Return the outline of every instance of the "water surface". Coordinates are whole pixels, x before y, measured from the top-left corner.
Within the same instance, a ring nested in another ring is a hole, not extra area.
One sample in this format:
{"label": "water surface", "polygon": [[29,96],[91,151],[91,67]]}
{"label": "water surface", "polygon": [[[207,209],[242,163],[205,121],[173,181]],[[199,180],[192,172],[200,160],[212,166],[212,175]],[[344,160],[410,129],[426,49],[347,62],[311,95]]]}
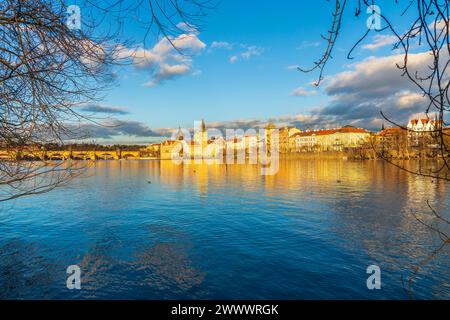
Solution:
{"label": "water surface", "polygon": [[[439,212],[447,212],[449,197],[444,183],[411,175],[381,161],[299,160],[282,161],[279,173],[274,176],[261,176],[257,165],[175,165],[168,161],[131,161],[97,161],[86,173],[86,177],[73,180],[69,186],[41,195],[4,203],[0,210],[0,298],[17,299],[70,299],[75,298],[128,299],[404,299],[409,297],[402,284],[420,260],[426,258],[440,242],[435,234],[415,220],[412,213],[431,223],[434,219],[426,203],[427,199]],[[450,299],[448,247],[422,269],[413,282],[414,297],[421,299]],[[66,285],[66,267],[75,264],[82,269],[82,290],[67,290]],[[366,268],[373,263],[381,267],[382,290],[368,290],[366,286]]]}

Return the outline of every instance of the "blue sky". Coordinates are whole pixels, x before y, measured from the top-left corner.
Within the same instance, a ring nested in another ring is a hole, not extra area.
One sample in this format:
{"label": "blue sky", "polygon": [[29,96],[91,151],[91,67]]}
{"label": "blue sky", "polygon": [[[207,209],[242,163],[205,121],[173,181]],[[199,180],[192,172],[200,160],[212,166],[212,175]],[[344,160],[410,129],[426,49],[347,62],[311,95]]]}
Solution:
{"label": "blue sky", "polygon": [[[159,139],[158,135],[167,133],[167,128],[191,128],[196,120],[204,119],[213,126],[224,127],[261,125],[270,119],[281,125],[294,125],[302,129],[336,126],[348,124],[374,129],[380,127],[379,109],[399,105],[400,114],[396,109],[392,115],[406,122],[409,116],[417,112],[421,102],[410,85],[402,81],[400,86],[382,91],[386,84],[399,82],[393,58],[397,53],[392,51],[392,36],[385,32],[373,33],[355,50],[352,61],[347,59],[347,52],[367,29],[366,22],[368,16],[364,11],[358,19],[354,17],[354,3],[350,6],[344,21],[339,41],[325,72],[327,78],[319,88],[311,84],[317,79],[318,73],[303,73],[295,69],[296,66],[309,67],[319,58],[325,45],[320,34],[325,34],[330,26],[333,3],[325,1],[283,1],[283,5],[272,1],[249,1],[227,0],[220,2],[217,8],[209,12],[198,31],[186,30],[184,57],[164,47],[164,39],[150,37],[142,44],[142,30],[132,25],[128,26],[126,35],[135,41],[134,48],[125,48],[130,52],[142,52],[140,56],[136,53],[131,66],[121,67],[117,70],[117,84],[107,93],[104,102],[85,110],[96,110],[128,123],[124,128],[135,126],[136,131],[125,129],[113,134],[110,130],[93,130],[100,141],[143,142]],[[385,4],[382,8],[384,14],[394,14],[403,8]],[[365,74],[365,70],[377,67],[381,69],[372,71],[381,77]],[[399,28],[404,21],[396,20]],[[403,107],[400,101],[409,102]],[[359,87],[366,82],[369,87]],[[387,67],[383,60],[392,64]]]}

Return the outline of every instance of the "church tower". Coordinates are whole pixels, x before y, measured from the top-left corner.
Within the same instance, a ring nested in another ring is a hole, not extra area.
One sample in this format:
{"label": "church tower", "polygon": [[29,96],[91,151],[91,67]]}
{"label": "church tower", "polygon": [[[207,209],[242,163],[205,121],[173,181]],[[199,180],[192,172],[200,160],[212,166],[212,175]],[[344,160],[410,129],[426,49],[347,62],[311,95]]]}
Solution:
{"label": "church tower", "polygon": [[182,131],[180,126],[179,129],[176,135],[176,140],[184,140],[184,136]]}
{"label": "church tower", "polygon": [[267,152],[268,150],[269,154],[272,149],[273,139],[274,132],[277,128],[274,124],[273,122],[269,122],[267,126],[264,129],[264,137],[267,148]]}
{"label": "church tower", "polygon": [[207,132],[205,123],[203,119],[200,125],[195,131],[194,135],[194,139],[195,145],[199,148],[198,152],[201,152],[202,155],[203,153],[207,147],[208,138],[208,134]]}

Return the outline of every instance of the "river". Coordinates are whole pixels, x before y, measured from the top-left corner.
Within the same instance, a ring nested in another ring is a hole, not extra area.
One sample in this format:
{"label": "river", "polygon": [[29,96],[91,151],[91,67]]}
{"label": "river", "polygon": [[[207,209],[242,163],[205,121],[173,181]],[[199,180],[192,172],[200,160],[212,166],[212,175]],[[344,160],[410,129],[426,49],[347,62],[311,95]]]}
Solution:
{"label": "river", "polygon": [[[412,175],[382,161],[306,160],[284,160],[277,175],[262,176],[257,165],[176,165],[169,161],[126,160],[122,161],[97,161],[80,177],[72,181],[66,186],[45,194],[3,203],[0,209],[0,298],[15,299],[332,299],[407,299],[409,295],[401,281],[407,280],[413,268],[439,245],[439,238],[414,218],[413,213],[428,223],[435,221],[426,201],[440,212],[448,212],[449,198],[446,183]],[[421,269],[412,284],[414,299],[450,299],[449,251],[447,247]],[[81,290],[69,290],[66,286],[66,267],[78,264],[82,273]],[[366,285],[368,265],[381,267],[381,290],[369,290]],[[407,162],[407,166],[417,166],[415,162]]]}

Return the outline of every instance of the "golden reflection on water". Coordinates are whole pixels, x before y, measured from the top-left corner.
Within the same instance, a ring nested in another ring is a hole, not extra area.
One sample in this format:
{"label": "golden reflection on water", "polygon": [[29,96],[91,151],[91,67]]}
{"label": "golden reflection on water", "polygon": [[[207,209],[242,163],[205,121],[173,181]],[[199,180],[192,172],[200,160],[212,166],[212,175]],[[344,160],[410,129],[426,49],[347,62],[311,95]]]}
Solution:
{"label": "golden reflection on water", "polygon": [[[110,232],[105,226],[94,224],[87,229],[95,240],[79,257],[79,265],[84,270],[83,281],[87,297],[110,296],[114,293],[147,286],[162,294],[194,292],[203,285],[211,271],[199,264],[198,252],[192,249],[204,248],[205,242],[196,242],[201,233],[198,229],[184,228],[207,219],[211,223],[222,223],[219,243],[230,249],[242,244],[265,253],[268,244],[291,245],[299,261],[308,261],[315,266],[328,261],[342,264],[346,268],[359,270],[361,261],[379,264],[383,270],[407,272],[418,262],[429,255],[437,242],[434,234],[414,219],[412,212],[428,223],[436,221],[426,204],[427,200],[440,212],[448,215],[448,199],[445,182],[412,175],[382,161],[306,160],[281,160],[278,173],[272,176],[262,176],[260,165],[237,165],[200,164],[178,165],[170,161],[96,161],[88,171],[89,178],[81,182],[76,191],[85,196],[87,184],[96,191],[95,202],[99,209],[93,212],[100,216],[111,210],[112,230],[120,231],[121,222],[136,221],[136,225],[128,224],[130,235],[134,240],[134,232],[141,235],[138,247],[129,247],[128,239]],[[424,270],[423,276],[438,275],[433,285],[437,297],[449,297],[448,249]],[[14,255],[1,260],[0,267],[11,271],[9,296],[18,294],[25,289],[21,282],[15,289],[13,285],[21,276],[12,268],[25,258]],[[227,223],[239,223],[239,219],[246,221],[258,221],[259,233],[243,227],[249,234],[237,232]],[[324,241],[326,246],[325,255],[335,255],[334,260],[329,260],[314,252]],[[250,216],[260,216],[260,220],[251,220],[233,213],[242,208]],[[194,212],[198,203],[214,209],[201,215]],[[412,170],[418,166],[417,161],[403,162],[407,168]],[[207,233],[202,236],[215,243],[217,235]],[[350,255],[356,257],[354,266],[344,259]],[[272,222],[284,224],[277,228],[268,228]],[[214,216],[222,209],[227,218]],[[294,240],[285,242],[283,231]],[[317,259],[313,261],[304,256],[312,253]],[[212,258],[207,250],[202,250],[207,260]],[[129,250],[125,258],[117,253]],[[206,201],[189,201],[196,197]],[[183,197],[183,203],[177,203],[178,197]],[[220,200],[216,211],[214,207],[216,200]],[[151,211],[159,208],[159,215]],[[95,219],[94,214],[85,220]],[[82,211],[77,216],[84,218]],[[285,262],[292,257],[287,255]]]}
{"label": "golden reflection on water", "polygon": [[[404,204],[407,209],[417,209],[417,205],[428,200],[432,203],[446,199],[444,182],[416,176],[399,169],[383,161],[354,161],[321,159],[305,160],[286,160],[280,159],[279,171],[274,175],[262,176],[260,165],[240,164],[184,164],[179,165],[169,160],[155,161],[99,161],[94,164],[95,174],[99,172],[109,177],[117,178],[133,176],[141,176],[149,179],[149,183],[157,182],[175,188],[188,185],[200,194],[207,194],[211,186],[231,187],[238,186],[243,192],[248,191],[262,190],[268,195],[297,196],[292,191],[300,192],[313,190],[316,192],[331,191],[331,186],[339,186],[343,196],[347,191],[351,196],[363,195],[368,192],[373,194],[395,192],[400,184],[407,186],[404,190],[407,200]],[[406,161],[402,164],[407,168],[412,170],[417,167],[417,163],[413,161]]]}
{"label": "golden reflection on water", "polygon": [[[383,161],[353,161],[324,159],[302,160],[281,160],[278,173],[272,176],[262,176],[259,165],[241,164],[228,165],[224,164],[197,164],[179,165],[169,161],[151,161],[145,163],[149,176],[164,185],[174,188],[188,187],[199,196],[209,197],[210,189],[225,191],[231,189],[238,190],[244,198],[254,192],[296,206],[312,199],[326,203],[335,213],[328,217],[332,230],[363,245],[368,254],[374,258],[389,262],[396,262],[397,258],[406,253],[416,261],[425,258],[429,253],[429,249],[421,246],[424,241],[429,241],[434,235],[427,229],[419,225],[412,212],[426,222],[433,222],[434,218],[426,203],[428,201],[440,211],[446,211],[447,203],[446,186],[444,182],[416,176]],[[115,162],[111,166],[125,166],[135,174],[142,174],[143,164],[136,161],[127,163]],[[412,171],[417,168],[418,162],[406,161],[401,164]]]}
{"label": "golden reflection on water", "polygon": [[[415,219],[411,216],[412,212],[427,222],[434,218],[426,203],[428,201],[439,210],[445,210],[448,201],[445,182],[413,175],[383,161],[354,161],[321,159],[305,160],[281,160],[278,173],[271,176],[262,176],[259,165],[241,164],[228,165],[224,164],[176,164],[169,160],[163,161],[100,161],[95,164],[96,173],[100,172],[109,177],[119,178],[132,177],[141,177],[151,183],[158,183],[176,191],[187,187],[195,195],[206,197],[212,192],[225,192],[229,190],[238,190],[242,197],[257,192],[260,196],[275,197],[294,204],[314,198],[319,201],[332,203],[336,210],[345,213],[351,211],[355,214],[365,214],[352,209],[378,206],[380,216],[384,217],[386,222],[394,218],[396,223],[402,224],[412,236],[417,228]],[[402,164],[411,171],[418,167],[418,162],[406,161]],[[384,223],[382,219],[378,219],[376,223]],[[358,218],[352,217],[356,223]]]}
{"label": "golden reflection on water", "polygon": [[[170,161],[159,161],[148,162],[148,170],[159,173],[161,183],[173,186],[188,184],[196,188],[199,193],[207,193],[209,186],[227,184],[231,186],[236,185],[245,190],[251,191],[262,187],[268,195],[282,194],[289,190],[304,191],[310,190],[313,185],[319,193],[322,190],[328,190],[330,185],[342,184],[346,190],[362,194],[370,188],[374,192],[392,192],[398,184],[407,184],[406,195],[408,199],[406,205],[412,207],[419,202],[437,200],[439,194],[443,196],[445,189],[445,183],[415,176],[381,161],[364,161],[326,160],[280,160],[280,168],[276,175],[263,176],[260,172],[260,166],[247,164],[239,165],[200,164],[178,165]],[[133,170],[137,173],[142,172],[142,167],[139,163],[135,162],[127,166],[127,170]],[[414,162],[404,163],[407,168],[415,168]]]}

